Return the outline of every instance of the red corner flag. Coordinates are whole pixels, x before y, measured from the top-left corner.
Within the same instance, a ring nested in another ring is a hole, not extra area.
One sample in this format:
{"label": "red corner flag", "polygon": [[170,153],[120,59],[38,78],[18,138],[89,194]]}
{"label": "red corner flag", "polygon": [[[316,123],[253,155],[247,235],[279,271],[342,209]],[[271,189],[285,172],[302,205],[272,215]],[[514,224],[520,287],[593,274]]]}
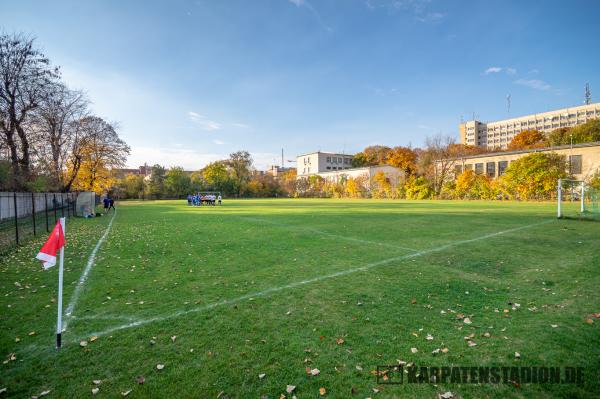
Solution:
{"label": "red corner flag", "polygon": [[63,231],[61,224],[59,220],[56,224],[48,239],[41,249],[36,258],[41,261],[44,269],[47,269],[55,265],[56,265],[56,257],[57,251],[61,248],[65,246],[65,239]]}

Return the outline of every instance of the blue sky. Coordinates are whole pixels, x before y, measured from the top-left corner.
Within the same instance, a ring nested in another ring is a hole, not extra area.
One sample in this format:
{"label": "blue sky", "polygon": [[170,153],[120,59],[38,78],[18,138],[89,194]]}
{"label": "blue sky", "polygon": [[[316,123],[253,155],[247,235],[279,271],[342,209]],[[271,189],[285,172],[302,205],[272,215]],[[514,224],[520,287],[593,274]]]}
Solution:
{"label": "blue sky", "polygon": [[146,162],[195,170],[238,149],[250,150],[259,168],[279,160],[282,146],[288,159],[313,150],[355,152],[371,144],[420,146],[426,136],[441,133],[458,136],[460,117],[493,120],[508,117],[506,95],[511,94],[511,116],[582,104],[585,83],[589,81],[595,102],[600,101],[599,1],[307,0],[41,1],[0,0],[0,27],[6,31],[22,31],[36,36],[38,44],[63,72],[64,79],[71,87],[86,90],[98,115],[119,123],[121,134],[133,149],[128,164],[133,167]]}

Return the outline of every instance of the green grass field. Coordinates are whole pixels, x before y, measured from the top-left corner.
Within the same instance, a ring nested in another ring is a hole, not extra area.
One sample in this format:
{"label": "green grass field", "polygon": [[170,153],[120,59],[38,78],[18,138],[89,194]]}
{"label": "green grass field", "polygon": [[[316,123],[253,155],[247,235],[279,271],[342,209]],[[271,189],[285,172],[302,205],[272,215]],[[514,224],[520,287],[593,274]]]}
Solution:
{"label": "green grass field", "polygon": [[[43,240],[33,241],[0,260],[0,346],[4,363],[0,365],[0,397],[31,397],[47,390],[52,398],[91,397],[93,388],[98,388],[97,397],[120,397],[124,393],[133,398],[241,398],[320,397],[320,387],[328,398],[435,398],[448,391],[461,398],[600,397],[600,320],[593,315],[600,311],[600,223],[555,219],[555,204],[546,203],[341,200],[227,200],[222,207],[190,208],[182,201],[120,203],[110,231],[74,301],[72,296],[92,251],[111,220],[110,215],[92,220],[70,220],[67,231],[64,307],[74,304],[61,351],[54,349],[58,268],[43,271],[34,258]],[[427,366],[584,366],[585,384],[382,384],[377,384],[375,366],[397,364],[399,360]],[[292,394],[286,393],[286,385],[297,386]],[[307,368],[320,370],[318,375],[307,374]],[[143,385],[135,380],[143,375]]]}

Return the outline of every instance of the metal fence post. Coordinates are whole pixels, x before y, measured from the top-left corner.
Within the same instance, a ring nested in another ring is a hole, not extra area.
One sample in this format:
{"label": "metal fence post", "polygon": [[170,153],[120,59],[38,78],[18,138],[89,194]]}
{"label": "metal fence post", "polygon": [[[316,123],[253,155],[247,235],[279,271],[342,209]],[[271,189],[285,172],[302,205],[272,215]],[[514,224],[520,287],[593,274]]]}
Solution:
{"label": "metal fence post", "polygon": [[57,219],[57,207],[56,194],[53,194],[53,199],[54,215],[55,219],[54,223],[56,223]]}
{"label": "metal fence post", "polygon": [[16,192],[13,192],[14,212],[15,231],[16,243],[18,246],[19,244],[19,235],[18,222],[18,218],[17,203]]}
{"label": "metal fence post", "polygon": [[35,195],[32,191],[31,196],[32,200],[32,204],[33,228],[34,236],[36,236],[36,218],[35,199]]}
{"label": "metal fence post", "polygon": [[48,206],[48,198],[47,193],[44,193],[45,203],[44,207],[45,211],[46,222],[47,232],[50,232],[49,227],[49,223]]}

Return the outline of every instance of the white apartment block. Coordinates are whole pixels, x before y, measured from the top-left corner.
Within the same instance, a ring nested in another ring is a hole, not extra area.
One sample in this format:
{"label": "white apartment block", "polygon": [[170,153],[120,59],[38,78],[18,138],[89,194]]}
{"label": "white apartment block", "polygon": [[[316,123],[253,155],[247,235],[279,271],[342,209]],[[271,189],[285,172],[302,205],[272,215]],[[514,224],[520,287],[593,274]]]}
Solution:
{"label": "white apartment block", "polygon": [[351,163],[353,155],[349,154],[344,154],[324,152],[317,151],[319,152],[310,153],[298,156],[296,157],[297,177],[303,176],[306,177],[312,175],[319,174],[323,172],[342,170],[353,168]]}
{"label": "white apartment block", "polygon": [[506,149],[515,135],[525,130],[536,130],[547,133],[562,127],[573,127],[584,123],[592,119],[600,119],[600,103],[584,105],[547,112],[487,123],[475,120],[466,122],[459,125],[461,144],[485,147],[489,149]]}

